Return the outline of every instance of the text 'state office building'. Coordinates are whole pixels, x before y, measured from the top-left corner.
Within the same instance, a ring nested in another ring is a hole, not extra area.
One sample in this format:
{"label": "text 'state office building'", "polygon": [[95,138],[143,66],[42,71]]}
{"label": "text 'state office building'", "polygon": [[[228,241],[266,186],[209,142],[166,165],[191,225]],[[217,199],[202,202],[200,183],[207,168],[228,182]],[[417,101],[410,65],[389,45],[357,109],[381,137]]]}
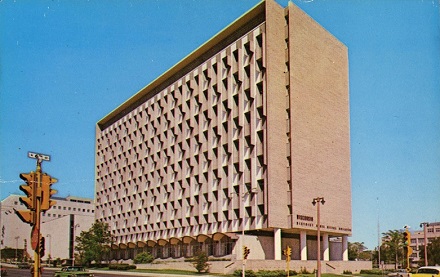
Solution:
{"label": "text 'state office building'", "polygon": [[242,245],[251,248],[249,259],[283,260],[282,250],[288,246],[292,248],[292,260],[313,260],[317,258],[317,206],[312,205],[313,198],[324,197],[326,202],[320,208],[321,252],[323,260],[348,260],[347,237],[351,235],[352,222],[351,209],[348,55],[348,48],[292,3],[283,8],[272,0],[266,0],[258,4],[156,79],[97,123],[96,132],[96,219],[108,223],[115,238],[110,256],[114,259],[132,259],[138,252],[149,251],[157,258],[178,258],[191,256],[200,248],[209,255],[242,259]]}

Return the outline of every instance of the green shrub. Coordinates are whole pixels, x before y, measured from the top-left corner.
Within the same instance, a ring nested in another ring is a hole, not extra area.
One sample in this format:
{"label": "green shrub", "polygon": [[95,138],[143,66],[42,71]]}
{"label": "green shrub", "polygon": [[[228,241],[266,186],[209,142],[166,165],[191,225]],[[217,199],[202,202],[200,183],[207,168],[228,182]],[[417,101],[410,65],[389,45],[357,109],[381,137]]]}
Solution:
{"label": "green shrub", "polygon": [[[286,277],[287,275],[287,271],[283,270],[273,270],[275,271],[259,270],[256,275],[259,277]],[[298,274],[294,271],[289,271],[289,276],[293,276]]]}
{"label": "green shrub", "polygon": [[136,264],[141,264],[152,263],[154,260],[154,256],[152,255],[148,252],[143,252],[136,255],[133,261]]}
{"label": "green shrub", "polygon": [[362,270],[361,269],[360,274],[377,275],[382,275],[382,271],[379,269],[373,269],[369,270]]}
{"label": "green shrub", "polygon": [[[254,271],[250,270],[245,270],[245,276],[248,277],[258,277],[256,273]],[[242,270],[235,270],[233,274],[233,276],[237,277],[241,277],[242,275]]]}

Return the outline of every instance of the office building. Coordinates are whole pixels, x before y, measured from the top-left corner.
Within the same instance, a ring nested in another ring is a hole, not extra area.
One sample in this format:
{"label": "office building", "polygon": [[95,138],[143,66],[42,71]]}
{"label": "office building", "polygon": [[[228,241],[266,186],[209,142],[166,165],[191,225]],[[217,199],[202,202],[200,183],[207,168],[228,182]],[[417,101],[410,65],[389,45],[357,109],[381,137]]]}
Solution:
{"label": "office building", "polygon": [[[285,258],[281,252],[288,246],[292,247],[292,260],[317,260],[317,210],[320,206],[320,249],[323,260],[348,260],[347,237],[351,235],[351,206],[348,53],[347,47],[292,3],[284,8],[271,0],[260,3],[232,23],[99,121],[96,128],[96,219],[108,223],[116,240],[112,246],[111,259],[128,261],[141,251],[149,251],[157,258],[181,258],[193,255],[200,248],[209,255],[242,260],[242,245],[251,248],[248,260],[280,260]],[[312,200],[323,196],[326,203],[314,206]]]}

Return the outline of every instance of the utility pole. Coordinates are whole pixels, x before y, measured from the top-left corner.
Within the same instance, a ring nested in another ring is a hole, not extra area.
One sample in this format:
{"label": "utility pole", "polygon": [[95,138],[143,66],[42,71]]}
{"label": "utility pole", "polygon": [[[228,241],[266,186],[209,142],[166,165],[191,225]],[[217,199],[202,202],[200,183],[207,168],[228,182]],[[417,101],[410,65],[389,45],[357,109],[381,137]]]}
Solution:
{"label": "utility pole", "polygon": [[50,156],[36,153],[28,152],[28,157],[31,158],[37,159],[36,171],[34,172],[20,174],[20,178],[26,182],[26,184],[19,187],[26,195],[26,197],[20,197],[20,202],[26,206],[29,210],[14,210],[18,217],[24,222],[32,226],[31,237],[31,245],[34,252],[34,263],[32,277],[41,277],[41,259],[44,255],[45,241],[41,234],[41,212],[44,212],[51,208],[56,202],[50,199],[51,196],[57,192],[51,189],[51,185],[57,182],[57,180],[42,172],[42,168],[41,165],[43,160],[50,161]]}

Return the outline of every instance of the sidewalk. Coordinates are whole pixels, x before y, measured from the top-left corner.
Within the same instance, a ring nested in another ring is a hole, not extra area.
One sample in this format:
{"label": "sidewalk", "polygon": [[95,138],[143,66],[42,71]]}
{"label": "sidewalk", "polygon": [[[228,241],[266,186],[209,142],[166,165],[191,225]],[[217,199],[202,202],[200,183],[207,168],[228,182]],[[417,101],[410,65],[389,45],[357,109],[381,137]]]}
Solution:
{"label": "sidewalk", "polygon": [[169,274],[157,272],[153,273],[135,272],[117,271],[97,270],[89,270],[89,272],[97,274],[98,273],[106,274],[111,275],[115,275],[122,276],[126,275],[141,276],[162,277],[160,276],[169,277],[212,277],[213,275],[206,274],[204,275],[198,275],[200,274],[194,275],[174,274]]}

